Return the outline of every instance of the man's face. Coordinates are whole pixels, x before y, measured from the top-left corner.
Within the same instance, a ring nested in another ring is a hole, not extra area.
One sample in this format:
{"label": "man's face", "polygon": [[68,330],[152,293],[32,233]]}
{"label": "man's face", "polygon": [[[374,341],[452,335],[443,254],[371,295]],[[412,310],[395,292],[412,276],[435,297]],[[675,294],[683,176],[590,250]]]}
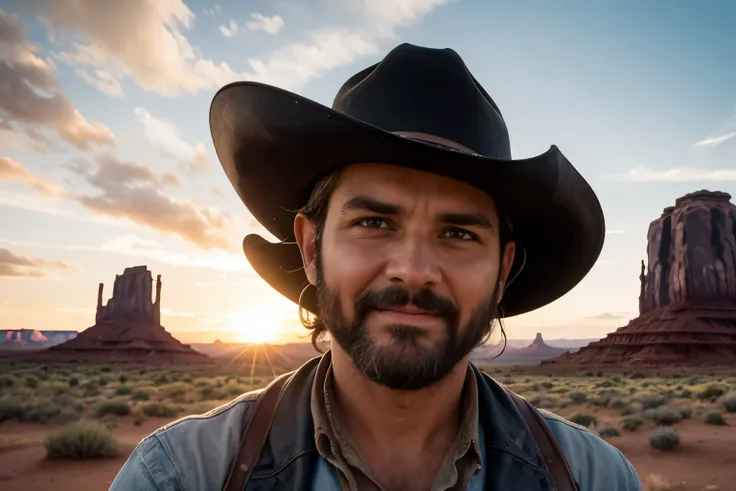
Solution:
{"label": "man's face", "polygon": [[310,248],[316,232],[312,223],[302,217],[294,223],[310,281],[317,286],[322,318],[337,345],[347,353],[359,371],[376,382],[394,389],[414,390],[430,386],[442,379],[479,343],[495,315],[500,293],[499,279],[505,279],[513,259],[513,244],[505,252],[500,250],[498,218],[493,200],[475,187],[444,177],[390,165],[360,164],[345,168],[330,199],[321,241]]}

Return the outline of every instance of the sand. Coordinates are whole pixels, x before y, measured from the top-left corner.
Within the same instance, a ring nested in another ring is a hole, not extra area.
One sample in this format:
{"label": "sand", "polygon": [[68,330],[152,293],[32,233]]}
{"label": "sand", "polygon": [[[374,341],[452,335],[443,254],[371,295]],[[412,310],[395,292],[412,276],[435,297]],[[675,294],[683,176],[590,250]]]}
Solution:
{"label": "sand", "polygon": [[[8,421],[0,424],[0,488],[4,491],[96,491],[107,490],[125,460],[137,443],[148,434],[170,421],[162,418],[147,419],[141,426],[134,426],[131,418],[121,418],[114,432],[121,449],[121,456],[114,459],[76,462],[70,461],[49,461],[45,459],[44,438],[55,428],[41,425]],[[651,449],[647,442],[647,429],[641,429],[635,432],[623,432],[621,436],[608,440],[628,457],[645,483],[651,474],[659,474],[672,485],[671,490],[684,491],[701,491],[707,489],[716,489],[720,491],[736,491],[736,414],[726,415],[729,426],[709,426],[699,421],[690,420],[681,422],[676,426],[681,438],[680,448],[670,452],[662,452]]]}

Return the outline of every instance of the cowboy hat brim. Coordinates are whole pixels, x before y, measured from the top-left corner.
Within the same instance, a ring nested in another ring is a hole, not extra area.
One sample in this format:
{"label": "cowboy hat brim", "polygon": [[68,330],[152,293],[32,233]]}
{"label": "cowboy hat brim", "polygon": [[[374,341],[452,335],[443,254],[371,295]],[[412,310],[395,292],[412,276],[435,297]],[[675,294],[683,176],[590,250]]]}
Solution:
{"label": "cowboy hat brim", "polygon": [[[517,256],[501,303],[502,315],[508,317],[534,310],[556,300],[577,285],[593,266],[601,252],[605,234],[604,216],[599,201],[589,185],[555,146],[539,156],[520,160],[495,159],[405,138],[366,123],[283,89],[254,82],[234,82],[220,89],[214,97],[210,109],[210,124],[215,150],[229,180],[253,217],[282,242],[271,243],[256,235],[246,237],[243,244],[245,255],[257,273],[274,288],[295,303],[307,282],[298,246],[293,243],[293,221],[297,211],[306,204],[313,186],[319,178],[340,167],[354,163],[384,163],[435,173],[468,183],[486,192],[510,219],[517,248]],[[314,294],[302,299],[302,306],[314,313],[320,312]]]}

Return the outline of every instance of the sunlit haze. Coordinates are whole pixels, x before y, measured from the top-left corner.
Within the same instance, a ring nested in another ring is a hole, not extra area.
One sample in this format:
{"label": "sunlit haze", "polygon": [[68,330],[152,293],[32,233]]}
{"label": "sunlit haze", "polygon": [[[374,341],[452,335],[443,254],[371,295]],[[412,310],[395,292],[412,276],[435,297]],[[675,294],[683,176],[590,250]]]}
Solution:
{"label": "sunlit haze", "polygon": [[[295,305],[271,289],[249,266],[240,247],[245,234],[256,232],[273,239],[246,211],[217,162],[208,128],[208,107],[217,88],[233,80],[250,79],[274,84],[327,105],[347,77],[376,62],[399,42],[455,49],[498,104],[508,125],[515,159],[537,155],[555,143],[596,190],[604,208],[608,233],[603,253],[590,274],[570,294],[542,309],[507,321],[509,337],[526,340],[541,331],[546,338],[599,338],[637,315],[639,262],[645,258],[647,225],[680,195],[703,188],[736,194],[736,72],[734,62],[736,3],[658,2],[491,2],[476,0],[326,0],[227,1],[98,2],[83,10],[74,0],[47,2],[0,2],[0,56],[8,82],[0,88],[0,328],[7,329],[82,330],[94,324],[97,284],[105,283],[105,301],[110,297],[115,276],[130,266],[146,264],[154,275],[162,274],[162,324],[182,342],[308,342]],[[109,19],[114,19],[126,28],[111,29]]]}

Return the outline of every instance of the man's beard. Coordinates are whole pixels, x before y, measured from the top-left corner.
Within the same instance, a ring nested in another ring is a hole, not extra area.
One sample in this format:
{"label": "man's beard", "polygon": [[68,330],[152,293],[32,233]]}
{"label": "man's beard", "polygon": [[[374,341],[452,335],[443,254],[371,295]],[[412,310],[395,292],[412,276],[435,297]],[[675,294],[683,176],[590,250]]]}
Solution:
{"label": "man's beard", "polygon": [[[348,355],[359,372],[373,381],[392,389],[417,390],[432,386],[446,377],[460,361],[478,345],[491,328],[491,322],[495,318],[498,305],[498,281],[490,298],[475,310],[467,324],[460,329],[458,308],[450,299],[440,296],[428,289],[424,289],[413,295],[401,286],[391,286],[381,291],[365,290],[354,299],[353,319],[347,319],[343,314],[338,291],[327,288],[323,277],[321,264],[317,266],[317,291],[322,321],[333,338]],[[373,310],[410,305],[433,313],[445,321],[446,332],[442,341],[431,347],[423,347],[419,339],[427,335],[424,329],[406,325],[392,325],[386,326],[392,338],[388,345],[378,347],[365,325],[366,316]]]}

